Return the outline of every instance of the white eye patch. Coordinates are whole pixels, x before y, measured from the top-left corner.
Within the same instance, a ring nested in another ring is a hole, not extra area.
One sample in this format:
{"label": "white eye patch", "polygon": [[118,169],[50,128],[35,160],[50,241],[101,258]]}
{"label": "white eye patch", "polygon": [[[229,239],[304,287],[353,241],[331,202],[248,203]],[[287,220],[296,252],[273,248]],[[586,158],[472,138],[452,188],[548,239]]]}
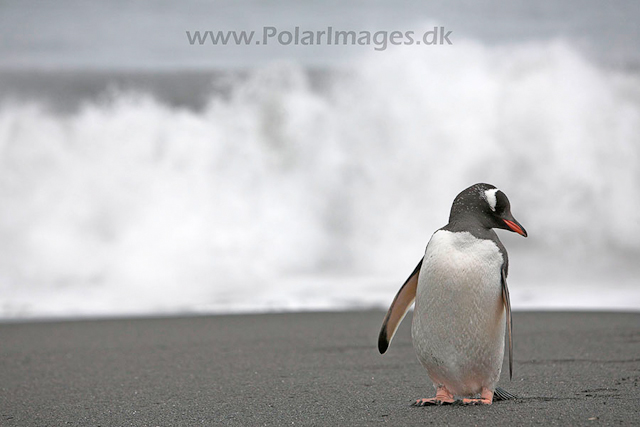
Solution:
{"label": "white eye patch", "polygon": [[485,193],[485,198],[490,207],[492,211],[495,211],[497,201],[496,198],[496,192],[499,190],[496,188],[493,189],[485,190],[484,195]]}

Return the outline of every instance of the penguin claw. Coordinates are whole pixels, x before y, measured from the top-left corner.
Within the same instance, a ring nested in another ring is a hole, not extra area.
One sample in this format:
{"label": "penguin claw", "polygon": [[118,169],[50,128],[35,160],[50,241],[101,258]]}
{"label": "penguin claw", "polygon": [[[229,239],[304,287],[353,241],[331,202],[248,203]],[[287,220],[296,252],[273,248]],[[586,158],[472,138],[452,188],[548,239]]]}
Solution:
{"label": "penguin claw", "polygon": [[421,399],[418,399],[410,405],[413,406],[419,407],[424,406],[429,406],[436,405],[436,402],[435,398],[425,398]]}

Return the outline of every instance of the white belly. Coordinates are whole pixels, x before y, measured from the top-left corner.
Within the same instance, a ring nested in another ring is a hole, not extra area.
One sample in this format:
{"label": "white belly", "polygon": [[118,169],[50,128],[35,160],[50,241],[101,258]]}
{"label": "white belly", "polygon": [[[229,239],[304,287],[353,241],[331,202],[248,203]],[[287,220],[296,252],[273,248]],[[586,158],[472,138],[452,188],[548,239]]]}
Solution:
{"label": "white belly", "polygon": [[500,376],[504,352],[505,318],[501,287],[501,269],[503,258],[496,244],[489,240],[476,239],[469,233],[455,233],[439,230],[433,236],[427,247],[419,278],[412,327],[413,344],[420,361],[426,369],[435,386],[442,384],[456,396],[470,396],[479,393],[483,386],[493,390]]}

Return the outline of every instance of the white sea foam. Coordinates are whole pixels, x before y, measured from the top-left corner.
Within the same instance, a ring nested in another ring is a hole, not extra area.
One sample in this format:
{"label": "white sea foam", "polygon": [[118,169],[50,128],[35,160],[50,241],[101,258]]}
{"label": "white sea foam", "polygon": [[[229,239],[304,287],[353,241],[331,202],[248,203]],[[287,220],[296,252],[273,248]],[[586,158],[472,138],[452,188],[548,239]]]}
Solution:
{"label": "white sea foam", "polygon": [[432,232],[446,223],[451,202],[460,190],[478,181],[494,184],[509,196],[514,216],[527,228],[530,238],[500,233],[511,254],[511,285],[514,308],[640,308],[636,278],[640,246],[640,81],[637,76],[600,69],[563,42],[495,47],[463,41],[448,49],[398,49],[358,59],[322,93],[312,89],[304,69],[294,64],[278,64],[255,71],[249,79],[236,84],[228,97],[213,96],[202,112],[169,107],[144,94],[120,93],[103,102],[87,104],[76,113],[59,115],[38,104],[5,103],[0,109],[0,317],[149,313],[254,311],[286,309],[326,309],[385,306],[419,259]]}

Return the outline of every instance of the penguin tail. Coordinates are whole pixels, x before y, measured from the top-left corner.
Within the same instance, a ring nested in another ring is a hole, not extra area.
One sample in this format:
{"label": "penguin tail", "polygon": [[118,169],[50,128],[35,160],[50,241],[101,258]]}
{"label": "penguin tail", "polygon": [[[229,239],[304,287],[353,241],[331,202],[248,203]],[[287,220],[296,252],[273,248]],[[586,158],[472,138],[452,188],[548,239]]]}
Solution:
{"label": "penguin tail", "polygon": [[493,400],[495,401],[514,400],[518,397],[514,395],[505,390],[500,387],[496,387],[495,391],[494,392]]}

